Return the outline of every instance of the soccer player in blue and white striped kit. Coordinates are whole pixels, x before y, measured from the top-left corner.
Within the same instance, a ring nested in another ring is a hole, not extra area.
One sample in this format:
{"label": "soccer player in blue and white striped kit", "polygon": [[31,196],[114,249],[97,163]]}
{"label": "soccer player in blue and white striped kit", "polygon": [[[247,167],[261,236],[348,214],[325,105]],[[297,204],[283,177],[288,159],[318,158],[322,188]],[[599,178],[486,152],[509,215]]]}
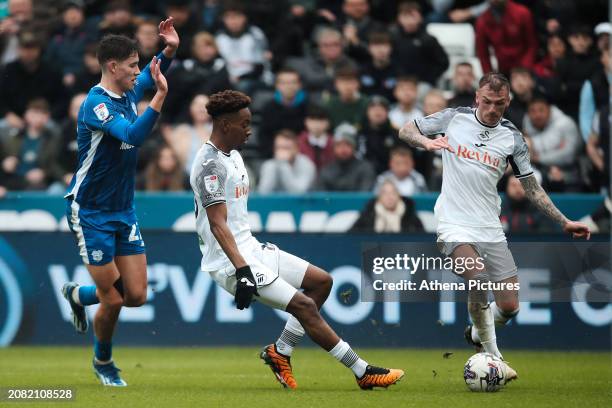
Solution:
{"label": "soccer player in blue and white striped kit", "polygon": [[[159,23],[159,36],[167,46],[140,72],[138,65],[139,58],[135,41],[123,36],[110,35],[103,38],[98,45],[98,59],[102,68],[101,82],[90,90],[79,111],[77,132],[78,152],[78,167],[66,194],[68,223],[78,242],[79,252],[96,286],[81,286],[71,281],[62,287],[62,294],[70,304],[73,314],[73,323],[77,331],[83,333],[87,331],[88,324],[84,306],[100,303],[93,321],[95,338],[93,367],[96,375],[104,386],[127,386],[112,359],[112,335],[122,306],[140,306],[146,301],[147,281],[145,245],[140,234],[133,201],[138,148],[150,133],[160,113],[168,88],[164,75],[180,43],[171,17]],[[155,86],[157,90],[145,112],[138,117],[136,106],[145,91]]]}

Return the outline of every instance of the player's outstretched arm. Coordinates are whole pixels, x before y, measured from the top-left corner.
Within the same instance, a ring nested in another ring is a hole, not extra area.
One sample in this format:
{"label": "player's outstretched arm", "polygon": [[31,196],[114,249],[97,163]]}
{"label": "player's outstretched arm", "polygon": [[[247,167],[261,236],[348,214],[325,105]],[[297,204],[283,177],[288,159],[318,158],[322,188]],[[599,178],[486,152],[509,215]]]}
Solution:
{"label": "player's outstretched arm", "polygon": [[585,224],[567,219],[556,207],[550,198],[538,182],[533,174],[530,176],[519,179],[526,193],[527,198],[543,213],[562,227],[565,232],[571,233],[574,238],[583,238],[590,239],[590,230]]}
{"label": "player's outstretched arm", "polygon": [[399,130],[399,138],[403,141],[414,147],[419,147],[429,151],[445,149],[451,152],[454,152],[453,148],[449,145],[447,136],[435,139],[431,139],[423,135],[419,130],[413,121],[409,121]]}

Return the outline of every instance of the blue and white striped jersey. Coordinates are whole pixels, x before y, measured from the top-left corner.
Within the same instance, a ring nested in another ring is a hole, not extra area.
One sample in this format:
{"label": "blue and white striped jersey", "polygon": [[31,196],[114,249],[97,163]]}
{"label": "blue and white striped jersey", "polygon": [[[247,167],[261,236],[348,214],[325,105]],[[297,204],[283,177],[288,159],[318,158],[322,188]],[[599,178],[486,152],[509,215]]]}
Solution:
{"label": "blue and white striped jersey", "polygon": [[[151,131],[159,114],[150,107],[139,117],[137,113],[137,105],[146,90],[155,86],[148,64],[138,77],[134,88],[120,96],[98,85],[94,86],[89,92],[79,111],[77,129],[78,157],[78,166],[65,197],[74,199],[81,208],[93,209],[105,211],[122,211],[133,207],[134,188],[138,148]],[[157,56],[161,61],[162,72],[166,71],[171,61],[161,53]]]}

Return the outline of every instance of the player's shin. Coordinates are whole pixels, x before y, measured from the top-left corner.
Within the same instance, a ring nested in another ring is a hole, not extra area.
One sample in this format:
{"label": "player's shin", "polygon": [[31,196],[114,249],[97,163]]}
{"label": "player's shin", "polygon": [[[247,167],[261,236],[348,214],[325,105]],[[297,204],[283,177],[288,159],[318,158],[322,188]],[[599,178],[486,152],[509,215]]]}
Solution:
{"label": "player's shin", "polygon": [[493,314],[489,305],[487,302],[487,294],[485,291],[471,290],[468,295],[468,310],[474,326],[477,335],[485,351],[502,358],[501,354],[497,347],[495,329]]}
{"label": "player's shin", "polygon": [[290,316],[280,336],[275,344],[278,352],[283,355],[287,356],[291,356],[294,347],[296,347],[303,337],[305,333],[304,329],[295,316]]}
{"label": "player's shin", "polygon": [[352,370],[355,376],[359,378],[365,374],[368,363],[359,357],[356,352],[352,349],[348,343],[342,340],[341,340],[329,351],[329,355],[330,354],[348,368]]}

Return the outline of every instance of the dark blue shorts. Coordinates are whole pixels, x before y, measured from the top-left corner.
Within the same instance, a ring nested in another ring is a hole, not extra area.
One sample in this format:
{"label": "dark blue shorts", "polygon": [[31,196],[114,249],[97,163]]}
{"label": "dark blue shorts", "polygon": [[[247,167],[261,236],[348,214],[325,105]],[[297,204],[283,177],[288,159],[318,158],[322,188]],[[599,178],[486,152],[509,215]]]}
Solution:
{"label": "dark blue shorts", "polygon": [[123,256],[145,253],[145,245],[142,239],[136,215],[134,209],[124,211],[112,212],[80,208],[74,200],[67,200],[66,214],[69,227],[76,237],[80,254],[85,264],[98,265],[104,265],[112,261],[115,256]]}

